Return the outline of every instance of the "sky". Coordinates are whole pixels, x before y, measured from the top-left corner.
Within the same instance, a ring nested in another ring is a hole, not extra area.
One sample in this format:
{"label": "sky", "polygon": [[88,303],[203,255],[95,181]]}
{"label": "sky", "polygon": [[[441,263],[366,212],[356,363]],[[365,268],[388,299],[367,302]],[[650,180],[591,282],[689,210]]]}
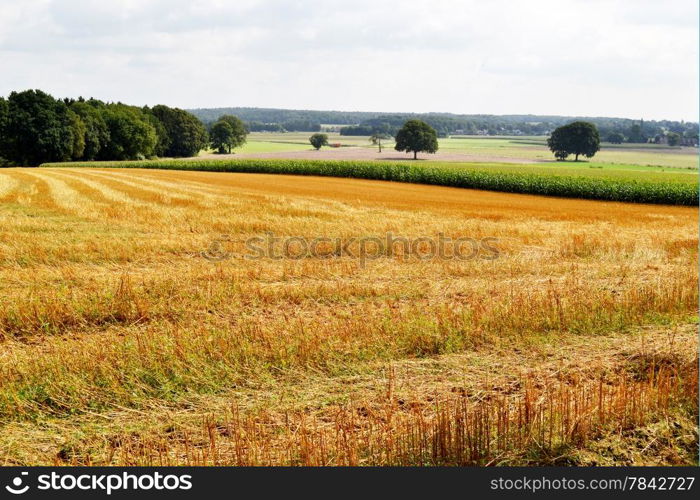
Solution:
{"label": "sky", "polygon": [[0,0],[0,95],[29,88],[40,88],[58,97],[92,97],[138,105],[165,104],[184,108],[241,106],[354,111],[447,112],[473,114],[543,114],[577,116],[601,116],[698,121],[698,0],[419,0],[344,1],[322,0],[277,1],[237,0]]}

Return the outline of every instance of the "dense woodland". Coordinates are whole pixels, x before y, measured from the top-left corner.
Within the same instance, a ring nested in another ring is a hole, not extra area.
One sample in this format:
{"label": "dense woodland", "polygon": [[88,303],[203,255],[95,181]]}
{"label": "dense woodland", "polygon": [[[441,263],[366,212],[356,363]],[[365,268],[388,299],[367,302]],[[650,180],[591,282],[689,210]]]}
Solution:
{"label": "dense woodland", "polygon": [[39,90],[28,90],[21,92],[12,92],[7,99],[0,98],[0,165],[36,166],[42,163],[75,160],[131,160],[155,157],[182,157],[193,156],[208,145],[208,133],[202,122],[193,115],[183,110],[162,105],[151,107],[137,107],[119,103],[107,103],[94,99],[57,99]]}
{"label": "dense woodland", "polygon": [[357,135],[366,136],[378,132],[394,135],[408,119],[420,119],[432,126],[441,137],[452,135],[549,135],[555,128],[579,119],[595,124],[604,140],[613,134],[621,134],[624,142],[642,143],[651,142],[666,142],[666,136],[670,133],[677,133],[684,144],[697,144],[698,124],[691,122],[640,120],[621,118],[532,115],[465,115],[445,113],[393,113],[293,110],[236,107],[226,108],[193,109],[189,111],[206,123],[214,122],[223,114],[236,115],[246,123],[250,131],[305,131],[314,132],[320,130],[322,125],[337,125],[342,135]]}

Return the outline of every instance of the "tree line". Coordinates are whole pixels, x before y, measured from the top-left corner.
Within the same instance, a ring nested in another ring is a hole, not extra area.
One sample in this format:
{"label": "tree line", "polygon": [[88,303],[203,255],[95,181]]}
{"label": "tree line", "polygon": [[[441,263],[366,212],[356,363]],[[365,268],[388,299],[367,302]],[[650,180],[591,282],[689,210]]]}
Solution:
{"label": "tree line", "polygon": [[[215,123],[221,115],[235,115],[242,119],[245,123],[271,126],[278,125],[294,127],[304,125],[320,126],[321,124],[352,125],[376,116],[375,112],[349,112],[281,109],[271,108],[231,107],[223,107],[221,108],[204,108],[190,109],[191,112],[206,124]],[[317,130],[298,130],[314,132]]]}
{"label": "tree line", "polygon": [[196,155],[210,143],[207,130],[200,120],[187,111],[162,105],[147,107],[132,106],[121,103],[108,103],[95,99],[57,99],[40,90],[27,90],[20,92],[12,92],[7,99],[0,97],[0,162],[9,165],[35,166],[45,162],[108,160],[132,160],[156,157],[186,157]]}
{"label": "tree line", "polygon": [[442,113],[395,113],[295,110],[238,107],[234,108],[211,108],[189,110],[205,123],[214,123],[222,114],[232,114],[241,118],[250,131],[267,131],[274,132],[293,131],[318,132],[324,124],[337,126],[342,135],[369,136],[375,133],[388,133],[394,136],[407,120],[416,119],[426,122],[441,136],[456,135],[548,135],[558,127],[574,121],[586,121],[595,124],[602,137],[607,139],[611,134],[618,133],[623,135],[623,142],[641,143],[662,141],[670,134],[679,134],[682,143],[697,143],[698,124],[693,122],[662,120],[636,120],[624,118],[535,115],[477,115]]}
{"label": "tree line", "polygon": [[658,128],[650,127],[641,119],[638,123],[632,123],[629,127],[623,128],[617,128],[612,131],[608,131],[605,137],[607,141],[614,144],[629,143],[644,143],[667,144],[670,146],[694,146],[698,145],[698,129],[696,124],[689,123],[679,124],[671,124],[669,128]]}

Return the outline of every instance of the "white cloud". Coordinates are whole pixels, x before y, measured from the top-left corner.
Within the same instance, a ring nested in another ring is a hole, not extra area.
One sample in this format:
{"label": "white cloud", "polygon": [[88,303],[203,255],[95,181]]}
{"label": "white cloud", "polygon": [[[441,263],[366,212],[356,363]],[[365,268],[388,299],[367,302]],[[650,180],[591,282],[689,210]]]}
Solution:
{"label": "white cloud", "polygon": [[108,2],[85,0],[0,0],[0,95],[16,89],[41,88],[60,96],[90,96],[139,104],[165,103],[183,107],[247,106],[323,109],[413,111],[445,111],[471,113],[526,113],[636,117],[698,120],[698,6],[694,0],[663,2],[647,0],[536,0],[529,2],[497,0],[489,2],[456,0],[312,1],[121,0]]}

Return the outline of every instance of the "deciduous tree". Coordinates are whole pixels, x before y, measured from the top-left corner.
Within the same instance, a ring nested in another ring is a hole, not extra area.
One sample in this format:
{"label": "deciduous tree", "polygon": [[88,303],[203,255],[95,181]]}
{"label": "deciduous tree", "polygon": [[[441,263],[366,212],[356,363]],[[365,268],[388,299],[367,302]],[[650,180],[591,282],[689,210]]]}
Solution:
{"label": "deciduous tree", "polygon": [[430,125],[420,120],[408,120],[397,133],[395,149],[398,151],[414,152],[414,159],[417,159],[417,152],[435,153],[438,149],[437,133]]}
{"label": "deciduous tree", "polygon": [[[222,115],[212,127],[211,133],[214,134],[214,127],[221,123],[225,123],[229,125],[230,133],[227,127],[219,126],[217,132],[219,140],[215,141],[211,139],[211,146],[222,153],[227,152],[231,154],[232,150],[245,144],[247,137],[248,131],[243,121],[233,115]],[[221,142],[221,139],[225,137],[225,142]]]}
{"label": "deciduous tree", "polygon": [[320,133],[316,133],[309,137],[309,141],[314,148],[318,150],[323,146],[328,145],[328,138],[327,134]]}
{"label": "deciduous tree", "polygon": [[85,101],[80,99],[70,104],[70,109],[79,116],[85,126],[84,139],[85,144],[83,154],[79,159],[90,161],[96,159],[101,149],[107,145],[110,139],[109,130],[101,112],[104,107],[104,103],[96,100]]}
{"label": "deciduous tree", "polygon": [[158,140],[156,130],[143,111],[139,108],[118,103],[106,105],[102,112],[110,134],[110,140],[106,146],[100,150],[99,159],[104,160],[132,160],[152,157]]}
{"label": "deciduous tree", "polygon": [[380,132],[374,132],[370,137],[370,141],[373,144],[378,146],[379,153],[383,152],[382,151],[382,140],[386,140],[390,138],[391,137],[388,133]]}
{"label": "deciduous tree", "polygon": [[234,143],[234,132],[232,126],[226,121],[220,120],[213,125],[210,132],[210,140],[211,146],[221,154],[230,153]]}
{"label": "deciduous tree", "polygon": [[547,142],[550,149],[558,160],[563,161],[570,155],[575,155],[575,162],[582,155],[589,158],[594,156],[596,152],[600,149],[600,138],[597,128],[592,123],[581,121],[577,121],[557,128],[554,130]]}
{"label": "deciduous tree", "polygon": [[188,157],[195,156],[208,144],[208,135],[206,129],[199,119],[190,113],[178,108],[173,108],[163,105],[156,105],[150,111],[164,126],[165,137],[159,134],[164,156],[177,157]]}
{"label": "deciduous tree", "polygon": [[613,132],[608,135],[607,140],[609,142],[615,144],[620,144],[624,142],[625,138],[623,134],[618,132]]}
{"label": "deciduous tree", "polygon": [[680,134],[679,134],[675,132],[669,132],[667,135],[667,141],[669,146],[677,146],[680,144],[681,138]]}
{"label": "deciduous tree", "polygon": [[39,90],[29,90],[20,92],[12,92],[7,100],[5,124],[3,128],[0,156],[14,164],[25,166],[35,166],[45,162],[70,160],[80,142],[76,137],[79,132],[75,119],[70,114],[66,104]]}

